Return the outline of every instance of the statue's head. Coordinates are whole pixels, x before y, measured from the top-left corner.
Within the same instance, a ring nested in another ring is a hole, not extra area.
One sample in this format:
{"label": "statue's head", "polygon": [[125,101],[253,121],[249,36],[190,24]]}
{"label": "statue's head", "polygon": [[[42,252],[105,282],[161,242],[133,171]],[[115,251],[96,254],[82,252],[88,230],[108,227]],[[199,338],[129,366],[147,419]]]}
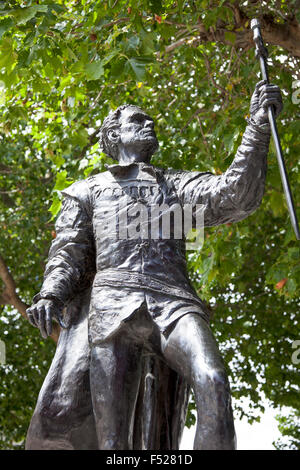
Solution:
{"label": "statue's head", "polygon": [[122,105],[114,111],[109,114],[104,120],[100,132],[100,144],[103,150],[107,155],[116,160],[124,159],[124,154],[128,160],[140,162],[149,162],[152,156],[158,148],[158,141],[154,129],[154,122],[147,114],[138,107],[133,105]]}

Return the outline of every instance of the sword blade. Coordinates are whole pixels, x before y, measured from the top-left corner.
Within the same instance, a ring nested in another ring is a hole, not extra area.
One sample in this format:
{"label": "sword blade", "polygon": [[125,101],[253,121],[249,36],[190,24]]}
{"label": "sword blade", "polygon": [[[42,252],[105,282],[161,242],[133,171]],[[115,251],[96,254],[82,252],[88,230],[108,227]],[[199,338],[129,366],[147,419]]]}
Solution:
{"label": "sword blade", "polygon": [[[274,112],[273,106],[268,106],[268,117],[275,146],[278,164],[283,187],[291,222],[297,240],[300,240],[300,234],[298,221],[294,203],[284,160]],[[261,71],[263,80],[266,80],[269,84],[269,79],[266,59],[267,57],[267,50],[264,45],[261,33],[259,21],[256,19],[251,20],[251,28],[253,31],[253,37],[256,47],[256,56],[259,58]]]}

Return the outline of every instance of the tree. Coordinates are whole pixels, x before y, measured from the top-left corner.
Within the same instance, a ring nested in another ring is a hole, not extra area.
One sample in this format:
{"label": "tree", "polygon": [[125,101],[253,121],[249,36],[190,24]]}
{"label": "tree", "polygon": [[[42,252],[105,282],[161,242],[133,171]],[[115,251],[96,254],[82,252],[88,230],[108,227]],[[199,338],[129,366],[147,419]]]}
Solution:
{"label": "tree", "polygon": [[[108,159],[99,148],[97,135],[101,122],[110,110],[125,102],[138,104],[155,119],[161,148],[152,162],[159,166],[221,173],[228,167],[241,140],[252,92],[259,77],[259,65],[255,59],[250,20],[258,16],[268,48],[271,80],[282,88],[285,109],[277,121],[291,184],[295,190],[300,181],[299,161],[300,43],[300,1],[273,0],[269,2],[235,1],[108,0],[40,1],[0,1],[0,91],[1,125],[0,202],[1,249],[0,256],[1,298],[0,337],[7,345],[7,364],[0,369],[1,425],[0,448],[21,448],[38,392],[55,350],[55,341],[42,339],[26,320],[26,307],[39,289],[50,242],[55,235],[54,221],[60,207],[60,191],[74,181],[103,170]],[[203,250],[188,255],[190,271],[195,286],[202,298],[206,299],[213,313],[213,327],[227,365],[235,398],[250,397],[253,411],[247,413],[250,420],[257,419],[257,410],[262,410],[262,391],[274,406],[291,406],[295,411],[295,419],[291,415],[287,428],[297,427],[296,417],[299,412],[299,366],[292,363],[292,343],[300,337],[297,314],[300,281],[299,248],[291,229],[277,166],[274,148],[271,144],[268,160],[268,172],[265,195],[261,206],[252,216],[237,224],[206,229]],[[293,447],[300,448],[299,440],[293,439]],[[52,338],[56,340],[59,332],[57,327]],[[190,411],[188,422],[194,420]],[[239,407],[241,415],[247,412]]]}

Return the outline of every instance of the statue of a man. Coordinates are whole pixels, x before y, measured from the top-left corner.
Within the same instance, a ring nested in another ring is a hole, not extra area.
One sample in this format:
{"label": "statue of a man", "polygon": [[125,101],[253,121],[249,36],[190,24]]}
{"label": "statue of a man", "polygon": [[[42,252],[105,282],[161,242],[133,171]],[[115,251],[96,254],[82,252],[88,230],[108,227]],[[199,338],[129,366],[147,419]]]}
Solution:
{"label": "statue of a man", "polygon": [[[273,105],[277,116],[283,107],[278,86],[258,82],[251,100],[250,118],[234,160],[226,172],[221,175],[191,171],[164,170],[150,164],[151,157],[158,147],[153,120],[138,107],[131,105],[121,106],[104,120],[101,130],[101,142],[104,152],[118,162],[106,171],[77,182],[63,192],[64,198],[61,212],[56,223],[57,236],[51,247],[42,287],[28,313],[31,323],[39,328],[44,338],[51,334],[52,319],[57,319],[63,328],[67,328],[67,319],[62,314],[63,308],[82,292],[87,292],[89,367],[89,382],[84,387],[91,395],[94,424],[97,436],[94,448],[110,450],[135,449],[133,426],[139,390],[143,357],[156,357],[181,376],[193,390],[197,408],[197,425],[194,449],[235,449],[235,436],[229,385],[222,359],[209,325],[209,312],[194,290],[188,278],[185,255],[185,239],[162,235],[153,238],[148,227],[141,227],[130,237],[122,225],[123,218],[136,216],[136,208],[145,207],[148,215],[154,205],[167,207],[202,204],[205,227],[241,221],[259,207],[263,195],[270,133],[266,107]],[[54,379],[53,370],[47,383],[48,402],[38,405],[27,436],[27,448],[48,448],[38,441],[41,437],[41,418],[46,416],[48,425],[57,416],[70,390],[78,386],[77,380],[67,380],[64,390],[64,376]],[[63,365],[66,375],[70,367],[80,371],[82,354],[76,359],[80,346],[74,340],[74,332],[81,328],[79,324],[65,342],[74,343],[68,359]],[[55,439],[55,432],[63,434],[64,421],[47,435],[47,440]],[[59,406],[52,403],[51,393],[60,386]],[[81,447],[91,422],[87,421],[81,428]],[[106,226],[122,228],[123,234],[110,233]],[[91,291],[83,291],[90,282],[91,273],[95,273]],[[79,408],[79,403],[67,403],[71,411]],[[59,353],[54,368],[61,367]],[[110,224],[116,217],[117,225]],[[143,399],[147,408],[146,393]],[[47,411],[48,404],[52,411]]]}

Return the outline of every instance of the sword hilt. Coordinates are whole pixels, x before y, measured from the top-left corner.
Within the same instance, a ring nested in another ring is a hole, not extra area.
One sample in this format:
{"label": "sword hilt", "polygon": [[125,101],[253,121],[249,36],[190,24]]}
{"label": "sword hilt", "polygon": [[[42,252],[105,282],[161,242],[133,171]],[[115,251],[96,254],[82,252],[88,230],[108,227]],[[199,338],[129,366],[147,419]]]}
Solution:
{"label": "sword hilt", "polygon": [[268,51],[266,47],[264,45],[262,37],[261,32],[260,24],[258,19],[252,19],[250,25],[251,28],[253,32],[253,40],[255,44],[256,48],[255,53],[257,58],[260,57],[267,59],[268,55]]}

